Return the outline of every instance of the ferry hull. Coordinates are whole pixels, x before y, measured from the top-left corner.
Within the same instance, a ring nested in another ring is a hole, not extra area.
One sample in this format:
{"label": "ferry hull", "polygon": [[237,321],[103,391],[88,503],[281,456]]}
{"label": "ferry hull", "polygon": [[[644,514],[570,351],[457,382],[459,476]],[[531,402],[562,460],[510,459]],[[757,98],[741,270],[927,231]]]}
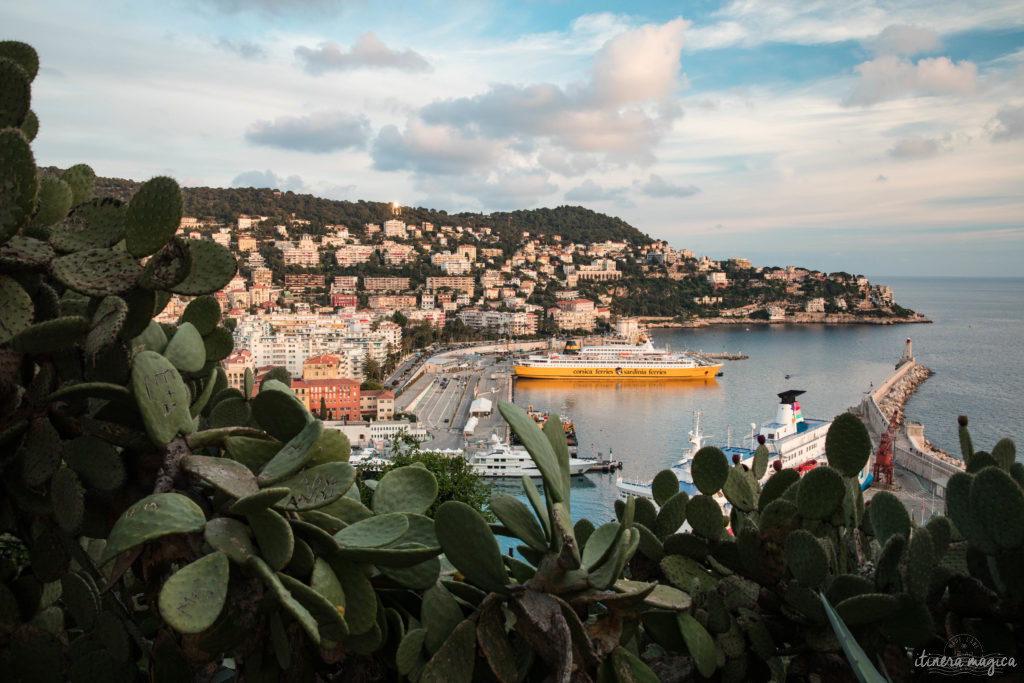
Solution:
{"label": "ferry hull", "polygon": [[722,366],[714,365],[686,368],[658,368],[598,367],[584,368],[574,367],[560,368],[514,365],[516,376],[521,378],[542,379],[607,380],[713,380]]}

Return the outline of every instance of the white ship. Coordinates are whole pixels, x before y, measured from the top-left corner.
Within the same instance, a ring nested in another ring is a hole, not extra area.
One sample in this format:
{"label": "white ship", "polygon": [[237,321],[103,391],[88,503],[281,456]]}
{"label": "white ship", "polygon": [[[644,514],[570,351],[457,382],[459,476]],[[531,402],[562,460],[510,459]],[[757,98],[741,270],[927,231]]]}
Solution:
{"label": "white ship", "polygon": [[665,349],[656,349],[649,340],[644,344],[637,346],[621,344],[579,347],[577,341],[569,340],[562,353],[551,353],[544,355],[532,355],[513,364],[516,377],[539,379],[669,380],[698,380],[713,381],[721,368],[721,364],[708,362],[688,353],[670,352]]}
{"label": "white ship", "polygon": [[[472,456],[469,461],[475,473],[483,477],[491,478],[496,477],[512,477],[519,478],[525,475],[531,477],[541,477],[541,472],[536,466],[527,450],[521,446],[513,446],[503,442],[495,434],[488,449]],[[594,462],[575,458],[569,458],[569,472],[571,476],[580,475],[586,472]]]}

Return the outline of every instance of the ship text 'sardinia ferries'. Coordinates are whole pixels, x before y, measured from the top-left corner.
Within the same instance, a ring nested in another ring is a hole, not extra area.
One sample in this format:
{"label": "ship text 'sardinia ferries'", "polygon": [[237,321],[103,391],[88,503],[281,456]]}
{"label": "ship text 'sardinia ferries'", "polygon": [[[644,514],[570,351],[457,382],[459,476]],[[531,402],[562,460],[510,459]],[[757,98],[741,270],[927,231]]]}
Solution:
{"label": "ship text 'sardinia ferries'", "polygon": [[638,346],[630,345],[581,346],[574,340],[570,340],[561,353],[550,353],[543,355],[531,355],[514,363],[516,377],[540,379],[609,380],[688,380],[713,381],[721,368],[721,364],[710,363],[691,354],[654,348],[650,341]]}

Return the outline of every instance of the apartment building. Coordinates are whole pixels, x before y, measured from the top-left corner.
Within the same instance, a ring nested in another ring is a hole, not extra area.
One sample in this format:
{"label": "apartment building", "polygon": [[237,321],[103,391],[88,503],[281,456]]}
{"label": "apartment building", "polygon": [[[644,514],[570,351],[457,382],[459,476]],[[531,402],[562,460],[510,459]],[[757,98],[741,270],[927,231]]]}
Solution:
{"label": "apartment building", "polygon": [[471,296],[475,289],[475,282],[473,277],[426,277],[426,289],[429,291],[436,291],[444,287],[447,287],[454,290],[459,290],[464,292]]}
{"label": "apartment building", "polygon": [[398,292],[405,291],[410,289],[410,278],[406,277],[364,277],[363,286],[364,290],[369,291],[385,291]]}

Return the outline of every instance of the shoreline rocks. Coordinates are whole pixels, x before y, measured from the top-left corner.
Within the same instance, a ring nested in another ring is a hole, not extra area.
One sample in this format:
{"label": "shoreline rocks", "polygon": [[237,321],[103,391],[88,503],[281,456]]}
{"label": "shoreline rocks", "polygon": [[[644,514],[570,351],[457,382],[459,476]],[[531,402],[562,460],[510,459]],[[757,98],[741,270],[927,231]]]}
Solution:
{"label": "shoreline rocks", "polygon": [[767,320],[742,317],[722,317],[695,319],[683,322],[648,320],[647,326],[651,328],[695,328],[716,325],[784,325],[789,324],[880,325],[931,323],[930,319],[920,315],[905,317],[860,316],[849,314],[799,313],[780,320]]}

